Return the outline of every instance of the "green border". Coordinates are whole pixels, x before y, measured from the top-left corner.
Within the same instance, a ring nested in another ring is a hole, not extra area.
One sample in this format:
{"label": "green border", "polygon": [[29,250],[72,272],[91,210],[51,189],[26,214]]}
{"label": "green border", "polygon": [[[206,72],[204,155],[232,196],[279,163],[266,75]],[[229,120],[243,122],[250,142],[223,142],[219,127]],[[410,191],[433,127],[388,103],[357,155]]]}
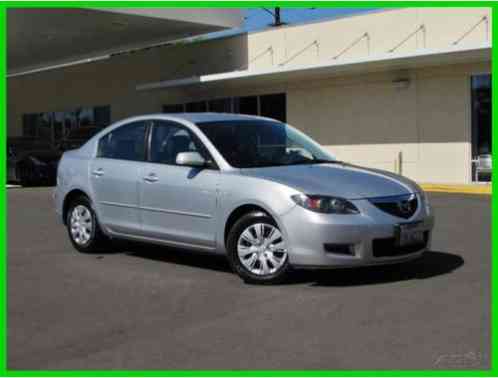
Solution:
{"label": "green border", "polygon": [[[27,377],[60,377],[64,376],[83,377],[99,376],[110,377],[126,376],[141,377],[177,376],[182,377],[193,377],[238,376],[242,377],[257,376],[295,377],[299,376],[316,377],[320,376],[367,377],[379,376],[384,377],[415,377],[419,376],[433,377],[437,376],[450,377],[467,377],[498,376],[498,355],[495,351],[497,336],[495,330],[497,323],[498,302],[492,300],[496,289],[498,261],[495,256],[498,246],[498,238],[492,237],[491,274],[491,370],[485,370],[109,370],[7,370],[7,227],[5,171],[6,165],[6,145],[2,143],[0,153],[2,163],[0,169],[1,184],[0,212],[6,214],[0,221],[5,232],[0,235],[1,251],[4,255],[0,259],[0,307],[4,311],[0,311],[0,376]],[[71,1],[0,1],[1,51],[0,67],[1,121],[4,126],[0,132],[0,138],[6,140],[7,119],[6,92],[6,9],[15,7],[58,8],[72,8],[97,5],[101,7],[132,7],[221,8],[255,8],[265,6],[280,6],[290,8],[310,7],[363,8],[450,7],[491,7],[493,21],[498,18],[498,2],[488,1],[366,1],[362,0],[358,1],[235,1],[216,0],[198,1],[138,1],[134,0],[104,1],[75,0]],[[498,229],[497,223],[493,221],[498,215],[498,203],[496,199],[498,171],[494,169],[492,175],[493,185],[492,206],[492,236]],[[494,111],[492,118],[493,159],[496,161],[498,146],[498,134],[496,126],[498,116]],[[498,81],[492,80],[492,107],[496,109],[497,101]],[[493,46],[498,40],[498,23],[492,22],[492,40]],[[498,66],[493,63],[497,60],[498,50],[492,48],[492,74],[494,77]]]}

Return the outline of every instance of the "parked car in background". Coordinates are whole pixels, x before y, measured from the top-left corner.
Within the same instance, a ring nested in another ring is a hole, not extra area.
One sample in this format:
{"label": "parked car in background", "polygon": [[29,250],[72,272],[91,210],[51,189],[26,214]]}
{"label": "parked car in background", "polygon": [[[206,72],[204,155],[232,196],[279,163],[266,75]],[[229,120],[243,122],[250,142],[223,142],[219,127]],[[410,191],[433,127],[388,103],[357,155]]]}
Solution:
{"label": "parked car in background", "polygon": [[492,154],[482,154],[477,156],[477,158],[471,161],[475,164],[474,169],[474,181],[477,182],[481,181],[481,177],[487,178],[487,181],[491,181],[492,169]]}
{"label": "parked car in background", "polygon": [[12,137],[7,139],[7,182],[18,183],[24,186],[41,185],[55,185],[57,165],[62,154],[52,147],[50,143],[33,138],[23,137]]}
{"label": "parked car in background", "polygon": [[58,144],[56,148],[62,152],[73,149],[77,149],[90,139],[94,135],[102,129],[94,126],[81,126],[70,131],[66,137]]}
{"label": "parked car in background", "polygon": [[434,220],[428,199],[421,188],[411,180],[388,172],[354,166],[337,160],[317,143],[289,125],[267,118],[231,114],[192,113],[173,115],[161,114],[131,118],[112,125],[96,135],[81,148],[64,153],[58,171],[58,184],[54,194],[56,210],[66,227],[73,246],[82,253],[101,250],[109,239],[127,239],[187,248],[226,255],[233,268],[246,282],[271,283],[282,281],[292,267],[318,268],[366,266],[405,262],[418,257],[429,247]]}

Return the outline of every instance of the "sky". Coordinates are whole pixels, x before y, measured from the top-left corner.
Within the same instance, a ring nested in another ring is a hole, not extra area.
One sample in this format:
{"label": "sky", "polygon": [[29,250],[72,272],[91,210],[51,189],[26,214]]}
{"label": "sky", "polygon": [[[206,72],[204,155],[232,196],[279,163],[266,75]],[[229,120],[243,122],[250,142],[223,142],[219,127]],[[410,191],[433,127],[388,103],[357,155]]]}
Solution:
{"label": "sky", "polygon": [[[328,19],[372,10],[375,8],[364,8],[360,9],[356,8],[308,8],[281,8],[281,15],[282,21],[290,24],[323,19]],[[268,26],[273,20],[272,16],[267,12],[260,8],[253,8],[245,10],[245,24],[244,29],[249,30],[261,29]],[[272,8],[266,8],[272,11],[275,10]]]}

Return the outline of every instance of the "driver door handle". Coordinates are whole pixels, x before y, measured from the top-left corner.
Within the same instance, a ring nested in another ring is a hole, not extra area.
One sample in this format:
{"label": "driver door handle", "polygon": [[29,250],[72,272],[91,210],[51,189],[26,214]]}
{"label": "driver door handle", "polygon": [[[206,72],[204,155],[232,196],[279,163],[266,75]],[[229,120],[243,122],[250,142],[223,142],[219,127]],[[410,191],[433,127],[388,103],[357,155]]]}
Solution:
{"label": "driver door handle", "polygon": [[150,174],[144,177],[144,181],[151,183],[157,182],[159,179],[156,174],[152,173],[150,173]]}
{"label": "driver door handle", "polygon": [[96,177],[99,177],[104,175],[104,170],[101,168],[99,168],[95,170],[91,173]]}

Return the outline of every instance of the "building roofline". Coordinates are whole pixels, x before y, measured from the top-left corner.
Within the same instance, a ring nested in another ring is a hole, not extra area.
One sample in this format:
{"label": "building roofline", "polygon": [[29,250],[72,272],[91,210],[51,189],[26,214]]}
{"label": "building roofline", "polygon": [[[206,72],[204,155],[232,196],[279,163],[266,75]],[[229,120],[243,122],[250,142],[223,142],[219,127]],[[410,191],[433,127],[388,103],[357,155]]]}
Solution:
{"label": "building roofline", "polygon": [[218,40],[237,36],[247,34],[249,35],[262,33],[277,30],[289,29],[308,25],[319,24],[338,20],[337,21],[350,18],[391,11],[399,10],[404,8],[395,7],[397,8],[382,8],[365,10],[365,12],[340,15],[336,16],[330,16],[319,19],[296,22],[289,24],[285,24],[277,27],[269,25],[264,26],[254,29],[235,28],[231,29],[182,39],[182,41],[195,43],[214,40]]}
{"label": "building roofline", "polygon": [[[275,76],[282,74],[301,74],[321,72],[325,71],[331,75],[351,70],[356,67],[369,66],[377,65],[379,67],[383,65],[388,69],[394,64],[401,64],[410,65],[411,62],[421,65],[436,65],[444,60],[443,58],[467,57],[467,59],[475,57],[486,57],[491,51],[491,45],[488,43],[468,49],[454,48],[440,50],[428,49],[420,50],[415,52],[400,54],[387,53],[379,55],[345,60],[338,62],[324,62],[298,67],[283,67],[261,70],[246,70],[196,76],[192,77],[141,84],[136,87],[136,91],[158,90],[156,89],[172,88],[211,83],[240,79]],[[450,58],[450,61],[459,62]]]}
{"label": "building roofline", "polygon": [[[348,14],[344,14],[335,16],[331,15],[320,19],[308,20],[286,24],[277,27],[269,25],[256,29],[252,29],[245,31],[249,34],[256,34],[273,30],[282,29],[286,29],[308,25],[318,24],[323,23],[342,20],[345,19],[363,16],[373,14],[403,9],[405,9],[397,7],[395,8],[385,8],[369,9],[362,12]],[[361,8],[355,8],[358,9],[363,9]],[[226,31],[228,34],[229,30]]]}

